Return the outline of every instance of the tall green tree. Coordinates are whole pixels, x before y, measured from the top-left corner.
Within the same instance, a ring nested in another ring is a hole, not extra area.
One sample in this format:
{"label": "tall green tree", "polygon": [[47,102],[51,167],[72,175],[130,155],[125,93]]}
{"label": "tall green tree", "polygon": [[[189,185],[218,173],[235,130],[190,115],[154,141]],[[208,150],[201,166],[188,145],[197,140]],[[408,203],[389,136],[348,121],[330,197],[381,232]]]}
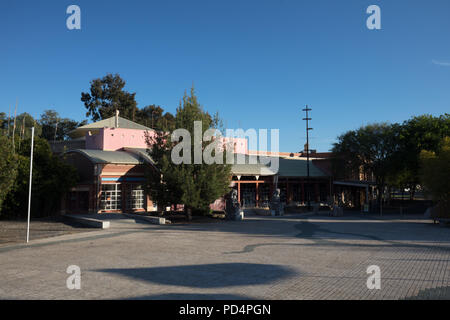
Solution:
{"label": "tall green tree", "polygon": [[440,147],[437,152],[422,150],[420,154],[420,175],[421,181],[425,188],[431,195],[434,201],[438,203],[439,214],[450,218],[450,137],[445,137],[442,142]]}
{"label": "tall green tree", "polygon": [[115,111],[119,110],[121,116],[130,120],[135,121],[135,117],[137,112],[137,103],[135,99],[135,94],[124,90],[126,83],[118,74],[108,74],[102,78],[93,79],[90,83],[90,93],[84,92],[81,95],[81,100],[84,104],[87,110],[86,116],[91,117],[93,121],[97,121],[111,117],[115,115]]}
{"label": "tall green tree", "polygon": [[[62,197],[71,187],[75,186],[78,178],[77,173],[75,168],[65,163],[58,157],[52,154],[49,144],[46,140],[38,136],[35,136],[34,147],[32,189],[32,217],[38,217],[49,216],[55,214],[59,206]],[[17,176],[3,204],[1,215],[4,217],[16,218],[25,217],[27,213],[27,201],[23,200],[28,198],[29,178],[31,138],[24,140],[17,150]]]}
{"label": "tall green tree", "polygon": [[[175,164],[172,158],[172,151],[178,144],[186,141],[172,141],[171,131],[163,130],[158,132],[155,138],[148,138],[149,153],[155,162],[155,168],[148,171],[147,188],[152,198],[162,207],[168,205],[183,204],[188,218],[194,210],[202,213],[209,212],[209,205],[222,196],[227,193],[231,177],[231,165],[213,163],[214,164],[194,164],[194,121],[202,121],[201,131],[202,137],[205,131],[216,126],[217,121],[206,112],[199,103],[192,87],[189,97],[185,94],[177,110],[175,117],[175,129],[184,129],[191,134],[184,139],[190,139],[190,163]],[[203,142],[201,146],[203,152],[208,143]],[[219,157],[224,155],[219,153]]]}
{"label": "tall green tree", "polygon": [[[333,151],[335,158],[334,166],[335,172],[340,170],[341,177],[349,176],[359,180],[361,174],[365,175],[364,179],[373,177],[377,185],[380,194],[383,194],[388,178],[392,172],[394,167],[393,156],[398,150],[398,136],[400,128],[397,124],[392,125],[385,123],[377,123],[364,126],[356,130],[349,131],[338,137],[338,142],[333,145]],[[382,202],[382,196],[378,199]]]}
{"label": "tall green tree", "polygon": [[17,176],[17,156],[14,152],[12,145],[11,139],[10,139],[4,135],[0,135],[0,213],[2,208],[2,205],[7,195],[13,186],[15,180]]}
{"label": "tall green tree", "polygon": [[54,110],[45,110],[39,119],[39,123],[42,129],[41,136],[45,139],[49,141],[58,141],[70,139],[68,133],[80,126],[85,125],[87,121],[78,122],[74,120],[67,118],[61,118],[58,112]]}
{"label": "tall green tree", "polygon": [[[16,135],[15,142],[21,141],[18,139],[22,138],[23,139],[27,139],[31,137],[31,128],[34,127],[35,129],[35,135],[41,135],[42,131],[42,127],[40,126],[39,122],[34,119],[31,115],[25,112],[18,115],[17,114],[16,120],[15,137]],[[13,128],[13,123],[11,123],[11,127],[10,134],[12,134]]]}
{"label": "tall green tree", "polygon": [[7,135],[7,130],[8,120],[9,120],[5,112],[0,112],[0,134],[4,134]]}
{"label": "tall green tree", "polygon": [[450,114],[445,114],[438,117],[427,115],[416,116],[406,121],[401,125],[401,129],[399,135],[399,149],[395,157],[396,168],[395,172],[398,173],[392,178],[405,188],[410,188],[410,196],[412,200],[414,193],[421,180],[420,177],[420,169],[421,165],[420,154],[422,150],[427,150],[433,152],[437,152],[445,136],[450,136]]}
{"label": "tall green tree", "polygon": [[141,124],[156,130],[162,130],[165,128],[174,128],[175,120],[174,116],[171,113],[167,112],[164,113],[164,109],[159,106],[153,105],[150,105],[138,110],[136,114],[136,119],[135,121]]}

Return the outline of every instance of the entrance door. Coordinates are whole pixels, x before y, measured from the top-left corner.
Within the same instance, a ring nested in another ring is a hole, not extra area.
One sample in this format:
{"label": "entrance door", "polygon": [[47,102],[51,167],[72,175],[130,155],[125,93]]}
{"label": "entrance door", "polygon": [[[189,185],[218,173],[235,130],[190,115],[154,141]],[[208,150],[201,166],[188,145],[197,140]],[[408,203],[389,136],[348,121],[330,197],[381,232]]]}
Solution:
{"label": "entrance door", "polygon": [[245,208],[252,208],[256,206],[256,188],[255,184],[241,184],[242,200],[242,207]]}
{"label": "entrance door", "polygon": [[105,211],[114,210],[121,210],[122,208],[121,184],[102,184],[101,189],[100,205],[100,209]]}

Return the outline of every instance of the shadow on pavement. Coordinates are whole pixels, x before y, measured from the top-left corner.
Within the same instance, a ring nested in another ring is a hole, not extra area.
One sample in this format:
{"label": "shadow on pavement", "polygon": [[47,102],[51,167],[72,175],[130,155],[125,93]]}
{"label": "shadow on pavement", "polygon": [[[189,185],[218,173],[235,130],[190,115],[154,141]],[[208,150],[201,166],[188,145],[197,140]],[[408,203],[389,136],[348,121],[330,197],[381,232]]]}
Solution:
{"label": "shadow on pavement", "polygon": [[100,269],[94,271],[117,274],[138,280],[161,284],[197,288],[218,288],[234,286],[258,285],[271,283],[277,280],[286,279],[297,275],[297,272],[290,268],[278,265],[245,263],[220,263],[218,264],[188,265],[145,268],[115,269]]}
{"label": "shadow on pavement", "polygon": [[428,289],[421,290],[417,296],[409,297],[405,298],[405,300],[449,300],[450,298],[450,286],[445,286],[447,287],[440,287]]}
{"label": "shadow on pavement", "polygon": [[346,217],[298,216],[284,216],[282,217],[253,217],[239,222],[229,221],[205,225],[199,224],[172,225],[169,229],[200,232],[223,232],[236,233],[257,236],[270,236],[292,238],[334,240],[367,240],[392,242],[393,241],[414,241],[434,243],[450,244],[450,228],[445,228],[435,225],[431,221],[423,219],[406,220],[378,219],[363,216]]}
{"label": "shadow on pavement", "polygon": [[212,294],[192,293],[169,293],[165,294],[134,297],[130,297],[129,299],[134,300],[248,300],[253,298],[244,296],[232,294],[218,294],[210,293]]}

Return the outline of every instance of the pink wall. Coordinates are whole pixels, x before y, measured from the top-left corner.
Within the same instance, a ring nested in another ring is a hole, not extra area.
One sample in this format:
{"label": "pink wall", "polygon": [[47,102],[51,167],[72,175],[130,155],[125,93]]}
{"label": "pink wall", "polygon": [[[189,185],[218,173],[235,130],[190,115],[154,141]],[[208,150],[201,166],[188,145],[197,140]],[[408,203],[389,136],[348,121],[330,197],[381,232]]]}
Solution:
{"label": "pink wall", "polygon": [[247,154],[248,152],[248,142],[246,138],[231,138],[223,137],[222,139],[224,143],[228,143],[231,139],[233,141],[234,151],[234,153],[242,153]]}
{"label": "pink wall", "polygon": [[[145,130],[141,130],[120,128],[101,128],[97,134],[88,135],[89,133],[86,134],[86,149],[92,149],[114,151],[119,150],[125,147],[140,148],[147,148],[145,133]],[[147,131],[151,135],[153,135],[155,131]]]}
{"label": "pink wall", "polygon": [[[104,150],[113,151],[119,150],[125,147],[138,148],[147,148],[145,133],[146,131],[151,136],[155,135],[155,131],[149,131],[132,129],[118,128],[102,128],[96,133],[89,134],[89,131],[86,135],[86,149]],[[233,138],[234,153],[248,153],[248,146],[247,139],[243,138]],[[230,138],[223,137],[222,139],[224,143],[230,141]]]}

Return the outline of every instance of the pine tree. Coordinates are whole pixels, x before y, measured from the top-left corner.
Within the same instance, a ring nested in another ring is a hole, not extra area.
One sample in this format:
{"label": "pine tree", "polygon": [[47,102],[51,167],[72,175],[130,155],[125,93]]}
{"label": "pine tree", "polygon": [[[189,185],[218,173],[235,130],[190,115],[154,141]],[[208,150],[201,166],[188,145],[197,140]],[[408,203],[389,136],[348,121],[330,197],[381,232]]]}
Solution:
{"label": "pine tree", "polygon": [[[216,128],[220,122],[218,116],[211,117],[209,113],[204,111],[198,101],[192,87],[190,97],[185,93],[176,113],[175,120],[175,129],[184,128],[191,134],[191,163],[175,164],[171,157],[173,148],[182,141],[176,142],[171,140],[171,132],[166,128],[160,131],[153,137],[148,137],[147,142],[149,146],[149,154],[154,161],[154,167],[148,170],[146,187],[153,200],[162,208],[169,205],[184,204],[186,216],[190,219],[192,212],[205,213],[209,212],[209,205],[228,192],[231,176],[231,166],[226,164],[223,153],[223,164],[204,164],[194,164],[194,121],[202,121],[202,136],[205,131],[211,128]],[[211,142],[202,142],[202,150]]]}

